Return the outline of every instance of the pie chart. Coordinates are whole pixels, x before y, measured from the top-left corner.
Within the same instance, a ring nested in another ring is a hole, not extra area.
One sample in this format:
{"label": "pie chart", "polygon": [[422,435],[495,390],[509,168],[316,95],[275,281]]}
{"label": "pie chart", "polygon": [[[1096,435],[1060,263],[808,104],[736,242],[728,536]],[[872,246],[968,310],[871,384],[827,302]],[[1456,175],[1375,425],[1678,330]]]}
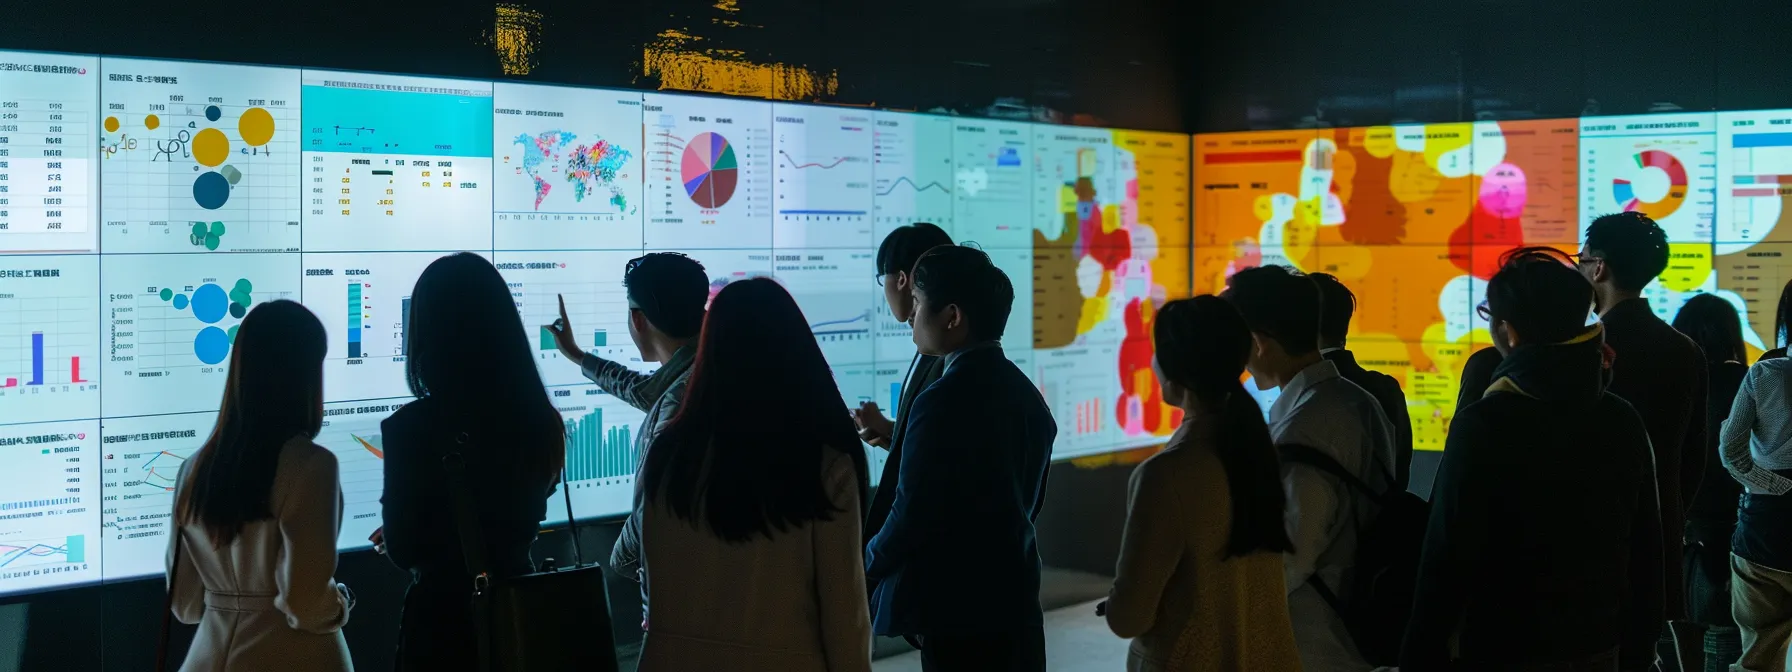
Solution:
{"label": "pie chart", "polygon": [[727,203],[734,193],[738,180],[738,162],[733,148],[723,136],[710,132],[705,132],[698,135],[684,147],[681,164],[681,177],[688,196],[700,207],[706,209],[718,209]]}
{"label": "pie chart", "polygon": [[1619,178],[1613,180],[1613,197],[1624,211],[1641,213],[1657,220],[1665,218],[1678,210],[1688,193],[1688,182],[1686,170],[1678,159],[1666,151],[1650,149],[1633,156],[1639,170],[1656,169],[1665,174],[1668,184],[1667,193],[1656,201],[1645,201],[1637,196],[1631,180]]}

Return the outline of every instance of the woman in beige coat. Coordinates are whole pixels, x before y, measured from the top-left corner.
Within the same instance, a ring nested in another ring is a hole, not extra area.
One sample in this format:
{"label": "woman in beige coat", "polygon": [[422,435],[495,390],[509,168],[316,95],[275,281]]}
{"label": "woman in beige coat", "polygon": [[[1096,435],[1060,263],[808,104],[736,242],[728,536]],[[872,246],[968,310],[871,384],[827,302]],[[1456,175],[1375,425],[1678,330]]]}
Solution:
{"label": "woman in beige coat", "polygon": [[278,301],[256,307],[243,321],[234,346],[221,410],[211,437],[181,468],[175,496],[174,522],[167,558],[173,613],[181,622],[200,626],[181,668],[184,672],[284,671],[327,672],[353,670],[342,629],[353,603],[347,588],[333,580],[342,504],[336,455],[312,442],[322,424],[322,362],[326,349],[323,326],[298,303]]}

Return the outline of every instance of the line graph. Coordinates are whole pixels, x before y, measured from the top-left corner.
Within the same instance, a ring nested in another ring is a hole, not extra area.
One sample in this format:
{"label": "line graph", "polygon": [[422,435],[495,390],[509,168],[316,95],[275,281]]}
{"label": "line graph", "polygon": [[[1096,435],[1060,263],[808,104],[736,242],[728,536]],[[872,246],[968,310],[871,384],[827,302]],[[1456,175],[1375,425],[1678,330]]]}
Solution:
{"label": "line graph", "polygon": [[951,190],[939,181],[932,181],[925,185],[918,185],[907,176],[899,176],[888,187],[876,193],[877,196],[887,196],[894,192],[899,185],[906,184],[917,193],[925,192],[933,189],[937,189],[946,194],[950,194]]}
{"label": "line graph", "polygon": [[136,483],[165,492],[173,492],[177,483],[178,472],[188,457],[163,450],[156,453],[137,468],[143,474]]}
{"label": "line graph", "polygon": [[63,538],[13,541],[0,542],[0,568],[9,568],[38,565],[77,563],[85,562],[85,535],[71,535]]}
{"label": "line graph", "polygon": [[863,335],[869,332],[870,325],[871,311],[867,310],[859,314],[851,317],[811,323],[810,327],[813,333],[818,339],[829,336]]}
{"label": "line graph", "polygon": [[787,152],[783,150],[779,150],[779,154],[790,167],[800,170],[811,168],[820,168],[824,170],[830,170],[846,162],[853,157],[841,156],[835,158],[832,162],[826,163],[817,161],[813,162],[800,163]]}

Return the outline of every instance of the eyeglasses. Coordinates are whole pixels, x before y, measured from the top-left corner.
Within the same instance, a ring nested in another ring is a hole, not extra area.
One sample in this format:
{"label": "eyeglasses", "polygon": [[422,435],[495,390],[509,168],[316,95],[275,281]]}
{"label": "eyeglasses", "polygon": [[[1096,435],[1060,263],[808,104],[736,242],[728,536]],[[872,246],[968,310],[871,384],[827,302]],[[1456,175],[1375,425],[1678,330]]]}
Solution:
{"label": "eyeglasses", "polygon": [[1491,310],[1488,302],[1484,300],[1477,305],[1475,309],[1477,314],[1482,320],[1490,322],[1492,321]]}
{"label": "eyeglasses", "polygon": [[1593,256],[1587,253],[1581,252],[1568,254],[1569,258],[1577,266],[1583,264],[1601,262],[1605,259],[1601,257]]}

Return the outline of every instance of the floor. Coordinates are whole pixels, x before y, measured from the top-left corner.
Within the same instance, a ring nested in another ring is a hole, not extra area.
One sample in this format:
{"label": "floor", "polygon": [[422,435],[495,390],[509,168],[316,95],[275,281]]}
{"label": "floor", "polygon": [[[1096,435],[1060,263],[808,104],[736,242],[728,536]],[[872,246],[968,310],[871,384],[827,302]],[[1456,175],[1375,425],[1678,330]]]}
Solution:
{"label": "floor", "polygon": [[[1055,672],[1087,672],[1125,670],[1127,641],[1114,636],[1108,629],[1104,621],[1094,614],[1095,600],[1086,603],[1047,612],[1045,618],[1048,670]],[[873,664],[873,672],[918,672],[922,669],[918,651],[876,660]]]}

